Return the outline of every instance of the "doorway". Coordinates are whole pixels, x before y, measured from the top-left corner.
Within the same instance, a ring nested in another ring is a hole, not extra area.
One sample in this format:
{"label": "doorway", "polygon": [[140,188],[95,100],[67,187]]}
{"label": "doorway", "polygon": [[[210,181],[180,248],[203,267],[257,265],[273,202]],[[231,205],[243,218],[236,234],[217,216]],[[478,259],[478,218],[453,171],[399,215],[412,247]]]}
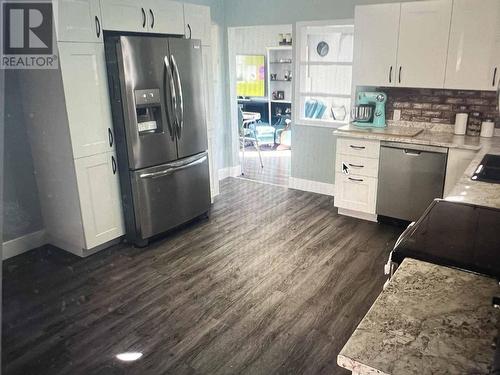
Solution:
{"label": "doorway", "polygon": [[292,146],[291,141],[291,134],[293,127],[291,115],[292,111],[293,74],[292,25],[272,25],[268,26],[236,27],[228,29],[231,111],[231,121],[234,132],[233,142],[237,153],[241,172],[239,177],[259,182],[288,187],[290,174]]}

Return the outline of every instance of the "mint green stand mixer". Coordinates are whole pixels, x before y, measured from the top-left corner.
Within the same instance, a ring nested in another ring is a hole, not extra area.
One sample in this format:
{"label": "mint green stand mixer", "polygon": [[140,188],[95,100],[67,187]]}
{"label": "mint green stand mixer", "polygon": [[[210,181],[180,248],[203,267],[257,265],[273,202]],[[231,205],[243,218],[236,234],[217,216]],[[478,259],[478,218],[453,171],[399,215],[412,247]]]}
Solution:
{"label": "mint green stand mixer", "polygon": [[385,105],[387,101],[387,95],[382,92],[359,92],[356,96],[356,104],[353,108],[351,114],[352,124],[358,127],[367,127],[382,128],[386,127],[385,109]]}

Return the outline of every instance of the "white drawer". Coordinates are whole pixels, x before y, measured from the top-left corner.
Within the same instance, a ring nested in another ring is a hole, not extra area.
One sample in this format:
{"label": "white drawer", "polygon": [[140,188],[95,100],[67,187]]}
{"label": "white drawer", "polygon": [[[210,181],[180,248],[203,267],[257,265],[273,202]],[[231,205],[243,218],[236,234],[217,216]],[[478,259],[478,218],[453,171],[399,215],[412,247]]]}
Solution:
{"label": "white drawer", "polygon": [[369,177],[373,177],[378,178],[379,159],[343,154],[336,154],[336,173],[342,173],[342,163],[345,163],[349,169],[349,174],[355,174]]}
{"label": "white drawer", "polygon": [[335,186],[335,195],[334,202],[336,207],[372,214],[375,214],[376,206],[376,200],[378,179],[376,178],[350,174],[348,176],[341,173],[336,173]]}
{"label": "white drawer", "polygon": [[380,149],[380,141],[376,140],[367,140],[363,139],[347,138],[339,137],[337,141],[337,154],[343,154],[373,158],[377,158],[378,160]]}

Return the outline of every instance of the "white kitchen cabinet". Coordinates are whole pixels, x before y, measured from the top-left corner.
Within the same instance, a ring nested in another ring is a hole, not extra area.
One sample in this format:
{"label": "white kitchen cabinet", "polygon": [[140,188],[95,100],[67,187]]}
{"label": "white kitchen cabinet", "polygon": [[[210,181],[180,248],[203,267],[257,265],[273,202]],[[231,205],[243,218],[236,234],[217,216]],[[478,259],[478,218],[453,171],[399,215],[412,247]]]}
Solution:
{"label": "white kitchen cabinet", "polygon": [[392,4],[382,4],[362,6],[357,6],[355,10],[354,57],[353,74],[354,84],[373,86],[395,86],[400,13],[401,9],[401,3],[394,3]]}
{"label": "white kitchen cabinet", "polygon": [[378,159],[380,151],[380,141],[375,140],[371,140],[339,137],[337,141],[337,153],[340,154],[350,155],[368,158],[374,158]]}
{"label": "white kitchen cabinet", "polygon": [[401,3],[401,10],[396,79],[396,86],[426,88],[442,88],[444,84],[450,25],[452,9],[452,0],[435,0]]}
{"label": "white kitchen cabinet", "polygon": [[452,89],[496,90],[500,72],[500,61],[497,60],[500,47],[497,43],[500,38],[500,0],[454,0],[453,7],[446,73],[445,87]]}
{"label": "white kitchen cabinet", "polygon": [[116,31],[147,32],[148,30],[148,14],[147,5],[144,1],[128,0],[101,0],[102,19],[103,28],[106,30]]}
{"label": "white kitchen cabinet", "polygon": [[341,172],[343,168],[343,164],[345,164],[351,173],[363,176],[370,177],[378,178],[378,174],[379,158],[369,158],[357,156],[342,154],[337,154],[336,163],[336,171]]}
{"label": "white kitchen cabinet", "polygon": [[348,210],[361,212],[369,214],[375,214],[378,179],[376,178],[352,174],[347,175],[340,173],[336,173],[335,184],[335,205],[340,208]]}
{"label": "white kitchen cabinet", "polygon": [[214,162],[214,130],[213,132],[214,124],[214,89],[213,76],[214,78],[212,59],[211,47],[207,46],[202,46],[203,83],[204,96],[205,100],[205,114],[207,129],[210,179],[211,194],[212,198],[219,194],[218,183],[218,179]]}
{"label": "white kitchen cabinet", "polygon": [[[334,202],[335,206],[339,208],[339,213],[342,214],[374,221],[376,220],[376,205],[380,148],[380,141],[345,137],[338,137],[336,151],[335,180],[335,198]],[[348,174],[345,174],[343,170],[343,162],[348,168]]]}
{"label": "white kitchen cabinet", "polygon": [[84,157],[108,151],[110,147],[108,133],[112,131],[112,120],[106,74],[106,69],[104,51],[104,45],[96,43],[82,43],[60,42],[59,46],[60,62],[69,127],[74,158]]}
{"label": "white kitchen cabinet", "polygon": [[112,240],[124,234],[124,228],[116,161],[116,157],[113,151],[75,160],[75,165],[85,243],[85,248],[90,249]]}
{"label": "white kitchen cabinet", "polygon": [[147,0],[148,24],[149,32],[168,34],[184,35],[184,11],[182,3],[168,0]]}
{"label": "white kitchen cabinet", "polygon": [[168,0],[145,0],[141,1],[129,0],[101,0],[101,6],[103,19],[104,29],[109,30],[122,31],[143,32],[184,35],[184,12],[182,3]]}
{"label": "white kitchen cabinet", "polygon": [[58,0],[55,4],[54,10],[57,41],[84,42],[102,42],[102,18],[99,0]]}
{"label": "white kitchen cabinet", "polygon": [[185,34],[187,38],[192,39],[200,39],[203,46],[208,46],[212,43],[210,41],[211,31],[211,21],[210,8],[206,6],[199,5],[187,3],[184,3],[184,12]]}

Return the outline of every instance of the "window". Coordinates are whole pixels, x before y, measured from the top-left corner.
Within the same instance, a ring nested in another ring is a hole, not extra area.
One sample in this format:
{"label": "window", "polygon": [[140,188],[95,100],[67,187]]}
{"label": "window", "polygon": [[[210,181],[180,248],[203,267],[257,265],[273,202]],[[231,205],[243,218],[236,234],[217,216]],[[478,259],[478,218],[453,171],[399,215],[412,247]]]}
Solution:
{"label": "window", "polygon": [[339,23],[330,22],[314,23],[297,23],[296,58],[296,77],[299,77],[295,89],[295,117],[299,124],[334,127],[349,123],[351,99],[351,88],[354,28],[352,21]]}

